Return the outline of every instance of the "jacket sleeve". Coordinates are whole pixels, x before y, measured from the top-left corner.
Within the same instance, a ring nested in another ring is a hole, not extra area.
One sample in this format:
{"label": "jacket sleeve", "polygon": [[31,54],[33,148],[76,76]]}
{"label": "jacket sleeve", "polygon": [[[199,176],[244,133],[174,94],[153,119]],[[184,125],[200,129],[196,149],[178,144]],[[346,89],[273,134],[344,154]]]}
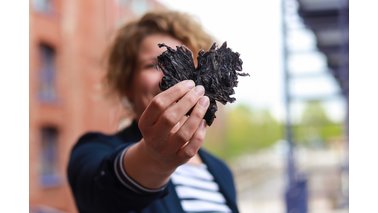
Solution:
{"label": "jacket sleeve", "polygon": [[132,143],[121,145],[117,145],[123,143],[117,143],[118,138],[108,136],[98,133],[88,133],[80,138],[76,145],[72,149],[67,170],[69,183],[75,199],[76,204],[80,212],[102,213],[105,212],[125,212],[133,210],[138,210],[142,209],[155,200],[164,196],[168,193],[166,188],[156,191],[150,191],[136,190],[132,187],[128,187],[117,172],[116,166],[117,159],[119,159],[123,152]]}

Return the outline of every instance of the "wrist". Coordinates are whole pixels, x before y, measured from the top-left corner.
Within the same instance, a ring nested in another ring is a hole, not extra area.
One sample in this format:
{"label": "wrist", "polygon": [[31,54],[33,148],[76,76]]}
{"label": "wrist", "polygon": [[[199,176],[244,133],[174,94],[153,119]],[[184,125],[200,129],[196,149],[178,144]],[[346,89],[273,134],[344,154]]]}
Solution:
{"label": "wrist", "polygon": [[124,156],[123,162],[123,166],[128,175],[137,182],[141,185],[147,188],[151,189],[155,189],[160,188],[165,185],[166,185],[169,180],[170,176],[174,171],[173,169],[164,168],[161,163],[152,157],[152,156],[148,149],[143,142],[143,138],[142,141],[135,144],[130,147],[127,151]]}
{"label": "wrist", "polygon": [[136,150],[137,148],[137,152],[140,156],[142,158],[145,160],[147,166],[158,175],[169,175],[169,176],[175,171],[176,167],[171,165],[163,160],[157,152],[147,145],[143,139],[137,144]]}

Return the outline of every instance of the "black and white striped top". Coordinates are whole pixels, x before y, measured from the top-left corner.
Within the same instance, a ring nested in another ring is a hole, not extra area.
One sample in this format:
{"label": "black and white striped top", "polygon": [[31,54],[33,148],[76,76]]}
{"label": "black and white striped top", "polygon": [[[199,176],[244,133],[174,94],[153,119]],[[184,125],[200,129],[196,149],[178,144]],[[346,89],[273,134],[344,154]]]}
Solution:
{"label": "black and white striped top", "polygon": [[[231,213],[230,209],[227,205],[224,196],[220,193],[218,184],[214,180],[214,178],[207,168],[208,167],[204,164],[197,165],[185,164],[178,167],[171,177],[173,183],[178,196],[181,202],[181,205],[185,212],[192,213]],[[166,186],[159,189],[148,189],[142,186],[132,179],[126,172],[123,167],[123,158],[127,150],[127,148],[117,156],[114,165],[115,173],[117,177],[124,186],[137,193],[150,193],[162,191]]]}
{"label": "black and white striped top", "polygon": [[230,208],[227,206],[226,201],[223,195],[219,192],[219,188],[218,184],[214,180],[214,178],[208,170],[205,164],[198,165],[184,164],[176,169],[176,170],[171,177],[171,179],[175,186],[175,189],[181,202],[181,204],[185,212],[197,212],[195,213],[203,212],[231,212]]}

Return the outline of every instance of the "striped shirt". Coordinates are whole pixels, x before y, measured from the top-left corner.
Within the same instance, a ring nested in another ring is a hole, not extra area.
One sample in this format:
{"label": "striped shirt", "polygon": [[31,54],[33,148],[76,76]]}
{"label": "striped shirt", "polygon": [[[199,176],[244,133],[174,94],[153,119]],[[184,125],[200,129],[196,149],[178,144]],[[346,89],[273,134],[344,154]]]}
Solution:
{"label": "striped shirt", "polygon": [[[224,196],[220,193],[218,184],[214,180],[214,178],[208,170],[206,164],[195,165],[185,164],[178,167],[171,177],[173,183],[178,196],[181,202],[181,205],[185,212],[192,213],[230,213],[231,211],[227,205]],[[124,169],[122,160],[127,150],[127,148],[118,155],[114,163],[115,172],[117,177],[124,186],[137,193],[152,193],[164,190],[165,186],[159,189],[149,189],[142,186],[136,182],[130,177],[128,175]]]}
{"label": "striped shirt", "polygon": [[181,201],[181,204],[185,212],[197,212],[195,213],[204,212],[231,212],[230,208],[227,205],[224,196],[220,193],[218,184],[214,180],[214,178],[208,170],[206,164],[196,165],[184,164],[176,169],[171,178],[178,196]]}

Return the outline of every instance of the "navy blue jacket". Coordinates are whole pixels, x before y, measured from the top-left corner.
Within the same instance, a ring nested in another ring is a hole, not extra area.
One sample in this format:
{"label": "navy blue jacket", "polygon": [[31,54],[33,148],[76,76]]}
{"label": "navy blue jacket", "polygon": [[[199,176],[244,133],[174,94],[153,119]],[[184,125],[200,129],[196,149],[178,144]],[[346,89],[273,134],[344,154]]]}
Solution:
{"label": "navy blue jacket", "polygon": [[[140,140],[141,134],[135,121],[131,126],[114,135],[107,135],[100,133],[87,133],[81,137],[72,149],[68,166],[68,178],[70,186],[74,196],[77,207],[80,213],[125,213],[129,212],[154,213],[177,213],[184,212],[182,208],[178,197],[171,180],[163,191],[142,194],[134,192],[123,185],[116,176],[114,168],[114,160],[126,147]],[[209,171],[214,177],[220,188],[221,192],[224,196],[228,205],[233,212],[238,212],[236,201],[236,192],[233,177],[227,166],[220,160],[201,148],[199,154],[202,160],[207,166]]]}

